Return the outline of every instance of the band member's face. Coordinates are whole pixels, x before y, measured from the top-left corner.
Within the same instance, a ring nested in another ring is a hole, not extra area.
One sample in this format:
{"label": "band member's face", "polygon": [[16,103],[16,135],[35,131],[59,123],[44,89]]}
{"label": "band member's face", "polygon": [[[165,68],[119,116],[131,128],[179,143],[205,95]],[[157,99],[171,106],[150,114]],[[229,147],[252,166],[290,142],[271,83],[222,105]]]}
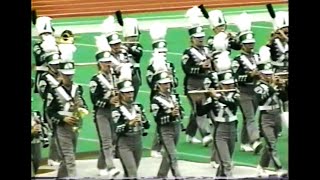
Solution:
{"label": "band member's face", "polygon": [[111,65],[112,65],[111,61],[107,61],[109,62],[99,62],[99,63],[101,70],[102,71],[108,73],[106,72],[110,72]]}
{"label": "band member's face", "polygon": [[137,42],[138,40],[138,36],[130,36],[132,37],[127,37],[126,36],[125,41],[132,42]]}
{"label": "band member's face", "polygon": [[163,56],[166,57],[167,53],[166,51],[159,51],[158,53]]}
{"label": "band member's face", "polygon": [[[287,38],[289,38],[289,29],[290,28],[286,27],[281,29],[284,35],[288,37]],[[276,32],[281,41],[286,41],[286,39],[278,30],[277,32]]]}
{"label": "band member's face", "polygon": [[52,64],[48,66],[53,72],[54,73],[58,73],[59,64]]}
{"label": "band member's face", "polygon": [[204,46],[204,37],[192,37],[192,41],[193,45],[197,46],[195,47],[200,47]]}
{"label": "band member's face", "polygon": [[274,76],[271,74],[262,74],[263,79],[268,82],[271,82]]}
{"label": "band member's face", "polygon": [[133,101],[134,93],[134,91],[130,91],[132,92],[122,92],[120,93],[122,97],[121,99],[125,102],[130,103],[134,102]]}
{"label": "band member's face", "polygon": [[110,45],[113,53],[120,53],[121,51],[121,43],[116,43],[118,44],[114,44]]}
{"label": "band member's face", "polygon": [[222,84],[223,89],[234,89],[235,85],[233,84]]}
{"label": "band member's face", "polygon": [[254,47],[255,43],[244,43],[243,46],[242,45],[244,51],[248,53],[250,53],[254,51]]}
{"label": "band member's face", "polygon": [[61,73],[62,81],[64,85],[68,86],[72,85],[72,83],[73,75],[69,75]]}
{"label": "band member's face", "polygon": [[166,83],[163,83],[159,84],[159,86],[160,92],[167,93],[165,92],[170,92],[171,84],[170,82]]}
{"label": "band member's face", "polygon": [[226,25],[222,25],[218,26],[213,29],[216,35],[217,34],[221,32],[224,32],[226,29]]}

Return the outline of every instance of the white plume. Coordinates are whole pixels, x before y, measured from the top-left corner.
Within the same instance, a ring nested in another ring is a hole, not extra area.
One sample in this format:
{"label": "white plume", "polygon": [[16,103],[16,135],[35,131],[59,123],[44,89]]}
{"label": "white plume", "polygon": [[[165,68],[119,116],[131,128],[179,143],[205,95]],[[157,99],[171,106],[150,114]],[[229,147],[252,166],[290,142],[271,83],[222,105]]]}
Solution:
{"label": "white plume", "polygon": [[185,17],[187,17],[189,22],[191,26],[198,26],[202,25],[200,23],[200,17],[203,17],[203,15],[201,11],[197,6],[193,6],[192,8],[188,9],[185,15]]}
{"label": "white plume", "polygon": [[237,17],[235,24],[237,25],[237,26],[240,32],[249,31],[251,31],[251,25],[252,21],[250,16],[245,12],[241,14]]}
{"label": "white plume", "polygon": [[109,35],[115,32],[116,32],[116,25],[115,20],[113,16],[109,16],[108,18],[104,20],[102,26],[102,30],[105,35]]}
{"label": "white plume", "polygon": [[99,52],[107,51],[111,51],[111,48],[105,36],[103,35],[99,35],[101,36],[95,36],[96,44],[98,51]]}
{"label": "white plume", "polygon": [[73,44],[59,44],[58,46],[61,53],[61,58],[64,60],[73,60],[73,55],[76,51],[77,49],[75,45]]}
{"label": "white plume", "polygon": [[121,66],[120,71],[119,82],[125,81],[126,80],[130,80],[131,82],[132,78],[132,64],[130,63],[123,63]]}
{"label": "white plume", "polygon": [[43,41],[40,46],[43,48],[43,51],[48,53],[49,52],[58,52],[58,48],[55,37],[51,35],[47,36],[43,36]]}
{"label": "white plume", "polygon": [[227,50],[229,43],[229,39],[228,41],[227,34],[224,32],[219,32],[218,34],[214,36],[213,42],[213,46],[216,51],[222,52]]}
{"label": "white plume", "polygon": [[155,71],[155,74],[160,72],[167,71],[168,71],[168,69],[166,65],[166,58],[162,55],[156,55],[153,57],[153,61],[152,65]]}
{"label": "white plume", "polygon": [[167,32],[167,27],[163,24],[159,23],[155,23],[151,25],[150,30],[150,35],[153,41],[162,40],[164,40]]}
{"label": "white plume", "polygon": [[259,64],[265,64],[271,61],[271,57],[270,48],[266,46],[262,46],[259,50],[259,52],[260,60],[256,63]]}
{"label": "white plume", "polygon": [[217,55],[217,59],[215,61],[215,66],[217,71],[219,72],[224,71],[231,70],[232,66],[232,62],[229,55],[231,53],[228,51],[224,51]]}

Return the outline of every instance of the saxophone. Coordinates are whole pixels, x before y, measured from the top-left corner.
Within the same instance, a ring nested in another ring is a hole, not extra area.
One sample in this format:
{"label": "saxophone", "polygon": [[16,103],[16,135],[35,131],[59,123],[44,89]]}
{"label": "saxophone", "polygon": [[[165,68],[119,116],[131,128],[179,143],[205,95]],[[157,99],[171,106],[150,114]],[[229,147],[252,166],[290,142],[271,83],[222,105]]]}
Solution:
{"label": "saxophone", "polygon": [[80,129],[82,125],[82,121],[83,117],[89,114],[89,111],[86,109],[82,107],[82,105],[81,101],[79,97],[75,98],[74,97],[73,106],[73,118],[74,116],[77,120],[78,121],[76,125],[71,128],[73,128],[73,132],[79,132]]}

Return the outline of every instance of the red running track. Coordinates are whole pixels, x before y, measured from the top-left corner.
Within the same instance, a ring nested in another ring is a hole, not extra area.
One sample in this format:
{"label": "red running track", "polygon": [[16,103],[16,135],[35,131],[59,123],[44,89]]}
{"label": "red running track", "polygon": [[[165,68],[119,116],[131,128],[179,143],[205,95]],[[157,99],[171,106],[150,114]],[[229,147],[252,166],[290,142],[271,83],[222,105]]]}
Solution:
{"label": "red running track", "polygon": [[289,2],[285,0],[217,0],[152,0],[32,0],[32,8],[36,9],[39,16],[49,16],[53,18],[68,17],[93,16],[101,16],[105,15],[114,14],[115,11],[120,10],[125,14],[131,13],[156,12],[163,11],[170,11],[185,10],[193,6],[203,4],[207,8],[216,8],[231,7],[246,6],[263,5],[268,3],[277,4],[284,4]]}

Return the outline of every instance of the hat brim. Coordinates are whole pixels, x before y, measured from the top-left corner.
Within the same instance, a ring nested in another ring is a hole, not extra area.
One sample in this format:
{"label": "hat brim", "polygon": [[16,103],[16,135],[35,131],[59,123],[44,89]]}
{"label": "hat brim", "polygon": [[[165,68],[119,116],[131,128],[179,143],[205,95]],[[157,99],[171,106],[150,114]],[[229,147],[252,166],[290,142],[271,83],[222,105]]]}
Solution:
{"label": "hat brim", "polygon": [[58,65],[60,62],[60,60],[52,60],[47,63],[50,65]]}
{"label": "hat brim", "polygon": [[255,39],[252,39],[248,40],[243,40],[242,43],[243,44],[256,43]]}
{"label": "hat brim", "polygon": [[158,52],[167,52],[169,50],[166,48],[156,48],[154,49]]}
{"label": "hat brim", "polygon": [[97,61],[99,62],[112,62],[112,59],[110,58],[102,58]]}
{"label": "hat brim", "polygon": [[111,45],[112,45],[116,44],[121,43],[121,39],[115,39],[117,40],[113,40],[108,43]]}
{"label": "hat brim", "polygon": [[227,79],[229,80],[225,80],[221,81],[221,84],[227,85],[228,84],[234,84],[235,82],[235,80],[233,79]]}
{"label": "hat brim", "polygon": [[120,89],[119,91],[125,93],[129,92],[133,92],[134,90],[135,89],[131,86],[129,87],[125,87]]}
{"label": "hat brim", "polygon": [[62,74],[67,75],[71,75],[75,74],[75,69],[66,69],[64,70],[59,70]]}
{"label": "hat brim", "polygon": [[160,83],[158,84],[170,83],[173,81],[169,78],[165,78],[163,79],[162,79],[156,82]]}
{"label": "hat brim", "polygon": [[260,73],[267,75],[272,75],[274,72],[270,69],[268,70],[260,70]]}
{"label": "hat brim", "polygon": [[192,34],[192,37],[198,38],[205,37],[205,33],[203,32],[198,33]]}

